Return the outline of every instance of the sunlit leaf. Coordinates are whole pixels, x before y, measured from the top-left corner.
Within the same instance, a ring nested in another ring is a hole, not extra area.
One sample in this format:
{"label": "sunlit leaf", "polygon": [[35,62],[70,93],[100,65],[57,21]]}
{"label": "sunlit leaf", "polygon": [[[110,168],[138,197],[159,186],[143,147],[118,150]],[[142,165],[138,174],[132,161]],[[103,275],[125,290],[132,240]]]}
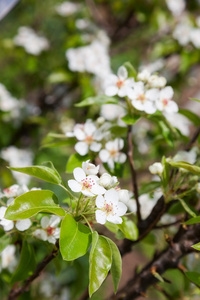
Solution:
{"label": "sunlit leaf", "polygon": [[193,218],[192,218],[185,222],[184,224],[188,225],[197,224],[195,223],[200,223],[200,217],[195,217]]}
{"label": "sunlit leaf", "polygon": [[188,279],[200,287],[200,273],[194,272],[186,272],[184,273]]}
{"label": "sunlit leaf", "polygon": [[77,153],[73,154],[69,157],[69,158],[67,162],[66,168],[66,172],[71,173],[72,173],[75,168],[78,167],[82,167],[82,162],[89,160],[89,156],[88,155],[84,156],[82,156]]}
{"label": "sunlit leaf", "polygon": [[193,245],[192,244],[192,248],[196,249],[196,250],[200,251],[200,243],[198,243]]}
{"label": "sunlit leaf", "polygon": [[69,261],[74,260],[86,254],[87,251],[90,246],[92,237],[90,229],[86,226],[78,222],[76,222],[74,218],[69,214],[67,214],[63,220],[61,225],[60,240],[60,249],[63,259]]}
{"label": "sunlit leaf", "polygon": [[8,207],[5,214],[5,218],[9,219],[10,220],[16,220],[29,218],[34,215],[40,212],[46,212],[58,215],[59,216],[64,216],[65,214],[65,210],[61,208],[58,204],[58,200],[56,196],[52,191],[44,190],[33,190],[35,191],[30,191],[16,198]]}
{"label": "sunlit leaf", "polygon": [[192,173],[197,175],[200,176],[200,167],[196,165],[191,164],[183,161],[179,161],[175,162],[173,161],[171,161],[168,163],[174,167],[181,168],[183,168],[187,170]]}
{"label": "sunlit leaf", "polygon": [[123,219],[123,220],[122,224],[118,224],[118,227],[123,233],[126,238],[131,240],[133,241],[137,239],[138,237],[138,229],[135,223],[131,220],[126,217],[121,218]]}

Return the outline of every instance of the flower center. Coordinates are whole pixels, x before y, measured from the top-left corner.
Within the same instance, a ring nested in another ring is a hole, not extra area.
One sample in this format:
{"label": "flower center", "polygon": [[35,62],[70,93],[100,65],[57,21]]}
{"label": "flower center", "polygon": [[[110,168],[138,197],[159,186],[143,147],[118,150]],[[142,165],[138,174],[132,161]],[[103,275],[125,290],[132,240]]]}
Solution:
{"label": "flower center", "polygon": [[118,88],[120,88],[124,85],[124,81],[122,80],[118,80],[116,84]]}
{"label": "flower center", "polygon": [[146,98],[145,94],[140,94],[137,98],[137,100],[141,101],[143,103],[146,99]]}
{"label": "flower center", "polygon": [[91,179],[91,178],[86,178],[81,181],[82,185],[82,190],[89,190],[90,191],[93,185],[94,187],[95,184],[94,180]]}
{"label": "flower center", "polygon": [[113,149],[109,151],[110,153],[111,158],[112,157],[116,157],[117,153],[117,150]]}
{"label": "flower center", "polygon": [[102,210],[106,213],[107,217],[108,215],[113,213],[113,203],[109,204],[105,203],[103,209]]}
{"label": "flower center", "polygon": [[55,230],[55,228],[50,226],[46,229],[47,234],[49,235],[53,235],[53,234]]}
{"label": "flower center", "polygon": [[168,99],[162,99],[163,105],[166,106],[168,105]]}
{"label": "flower center", "polygon": [[89,145],[93,142],[93,137],[92,136],[88,136],[85,138],[85,142]]}

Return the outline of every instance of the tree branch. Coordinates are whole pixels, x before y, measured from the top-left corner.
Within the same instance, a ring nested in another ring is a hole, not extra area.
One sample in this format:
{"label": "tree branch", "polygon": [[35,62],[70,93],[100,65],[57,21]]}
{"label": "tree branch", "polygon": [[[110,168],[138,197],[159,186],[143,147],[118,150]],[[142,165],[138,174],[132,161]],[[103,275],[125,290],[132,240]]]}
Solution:
{"label": "tree branch", "polygon": [[132,182],[133,192],[135,197],[137,209],[137,213],[138,223],[140,223],[142,219],[141,218],[140,205],[139,201],[139,197],[137,181],[137,176],[134,165],[133,156],[133,151],[132,134],[132,126],[130,125],[128,125],[128,152],[127,152],[129,164],[130,166]]}
{"label": "tree branch", "polygon": [[166,270],[174,268],[178,268],[180,260],[183,256],[195,251],[191,246],[199,241],[200,237],[200,224],[196,224],[196,225],[188,227],[188,230],[182,230],[182,233],[180,235],[180,230],[174,238],[172,243],[163,251],[159,254],[149,263],[143,268],[141,272],[133,277],[116,295],[112,295],[108,300],[132,300],[136,299],[140,296],[145,293],[149,286],[154,285],[158,280],[153,274],[153,269],[161,276]]}
{"label": "tree branch", "polygon": [[56,246],[49,255],[48,255],[38,264],[34,273],[26,279],[22,286],[16,288],[16,284],[13,286],[10,292],[7,300],[14,300],[18,299],[18,297],[28,290],[31,284],[36,278],[40,276],[41,273],[48,264],[57,256],[59,248],[59,241],[57,241],[56,244]]}

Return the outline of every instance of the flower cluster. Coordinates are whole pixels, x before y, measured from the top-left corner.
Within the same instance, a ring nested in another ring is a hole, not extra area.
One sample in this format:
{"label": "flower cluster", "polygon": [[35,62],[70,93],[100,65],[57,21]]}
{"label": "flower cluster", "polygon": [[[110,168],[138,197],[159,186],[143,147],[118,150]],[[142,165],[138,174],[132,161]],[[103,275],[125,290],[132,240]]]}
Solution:
{"label": "flower cluster", "polygon": [[176,103],[172,99],[174,93],[172,87],[166,86],[166,78],[155,75],[150,74],[147,70],[143,70],[142,72],[137,75],[137,81],[133,78],[129,78],[127,70],[123,65],[118,70],[118,75],[109,75],[105,85],[105,94],[108,96],[113,96],[117,95],[120,97],[128,97],[130,100],[133,107],[140,111],[144,111],[148,114],[153,114],[158,110],[164,112],[170,113],[174,113],[178,112],[178,107]]}
{"label": "flower cluster", "polygon": [[199,49],[200,47],[200,38],[199,40],[200,32],[200,20],[199,16],[196,20],[196,26],[194,26],[190,20],[186,17],[183,17],[176,26],[174,31],[173,34],[174,39],[176,39],[181,46],[185,46],[189,44],[190,43],[192,43],[195,48]]}
{"label": "flower cluster", "polygon": [[124,148],[124,141],[120,138],[116,138],[112,140],[108,130],[112,125],[108,122],[104,122],[104,118],[100,123],[104,123],[99,125],[99,118],[96,123],[89,119],[83,124],[76,124],[72,132],[65,133],[69,137],[75,137],[79,141],[75,145],[75,149],[77,153],[83,156],[87,154],[91,151],[97,153],[99,152],[99,156],[102,162],[107,163],[110,168],[113,169],[115,163],[124,163],[126,160],[126,155],[120,151]]}
{"label": "flower cluster", "polygon": [[28,53],[36,56],[40,54],[42,51],[47,50],[48,50],[49,46],[49,42],[48,41],[45,37],[41,36],[38,36],[32,28],[27,27],[23,26],[18,29],[18,33],[14,38],[14,44],[20,46],[24,47],[25,51]]}
{"label": "flower cluster", "polygon": [[127,209],[126,205],[122,202],[126,201],[128,191],[117,188],[118,182],[117,178],[105,173],[100,177],[97,176],[99,170],[99,166],[96,167],[94,164],[89,163],[88,161],[82,163],[82,168],[78,167],[74,169],[73,174],[75,179],[69,180],[68,184],[71,190],[76,193],[81,192],[85,197],[90,198],[90,210],[93,205],[95,212],[96,221],[101,224],[105,224],[107,220],[108,221],[115,224],[119,224],[123,222],[121,217],[126,213]]}

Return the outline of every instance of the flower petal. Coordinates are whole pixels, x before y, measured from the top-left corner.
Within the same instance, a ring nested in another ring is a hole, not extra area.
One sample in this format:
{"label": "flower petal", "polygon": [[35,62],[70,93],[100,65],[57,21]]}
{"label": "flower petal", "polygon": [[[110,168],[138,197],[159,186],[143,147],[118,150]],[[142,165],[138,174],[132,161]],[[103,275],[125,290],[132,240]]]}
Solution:
{"label": "flower petal", "polygon": [[118,192],[114,189],[113,188],[111,189],[107,191],[106,191],[105,195],[105,199],[107,203],[115,203],[119,201],[119,197]]}
{"label": "flower petal", "polygon": [[76,181],[80,182],[87,177],[86,176],[86,175],[82,168],[78,167],[74,169],[73,174]]}
{"label": "flower petal", "polygon": [[103,196],[102,195],[98,195],[96,198],[96,202],[95,202],[97,207],[99,208],[103,208],[104,206],[105,200]]}
{"label": "flower petal", "polygon": [[102,144],[101,143],[93,142],[90,146],[90,150],[94,152],[99,152],[101,148]]}
{"label": "flower petal", "polygon": [[106,216],[105,212],[101,211],[102,210],[97,210],[95,213],[96,221],[101,224],[105,224],[106,222]]}
{"label": "flower petal", "polygon": [[32,225],[32,221],[31,223],[30,219],[24,219],[22,220],[18,220],[15,225],[18,230],[20,231],[24,231],[28,229]]}
{"label": "flower petal", "polygon": [[82,188],[81,184],[80,184],[75,180],[69,180],[68,183],[68,185],[73,192],[80,192]]}
{"label": "flower petal", "polygon": [[89,150],[88,144],[85,142],[78,142],[77,144],[76,142],[74,149],[75,147],[76,152],[82,156],[86,155],[88,152],[88,148]]}
{"label": "flower petal", "polygon": [[123,66],[121,66],[118,70],[117,74],[120,80],[124,80],[128,77],[128,73],[126,68]]}

